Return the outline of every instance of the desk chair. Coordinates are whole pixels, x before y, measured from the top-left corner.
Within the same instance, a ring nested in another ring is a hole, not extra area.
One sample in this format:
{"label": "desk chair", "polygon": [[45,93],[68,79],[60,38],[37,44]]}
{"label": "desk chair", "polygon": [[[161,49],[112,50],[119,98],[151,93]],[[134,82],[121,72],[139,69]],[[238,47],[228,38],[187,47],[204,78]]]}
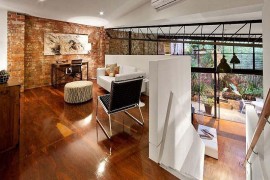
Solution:
{"label": "desk chair", "polygon": [[[141,77],[133,79],[120,81],[112,81],[110,94],[102,95],[103,96],[98,96],[97,100],[96,113],[96,120],[107,137],[110,140],[112,136],[111,115],[112,114],[124,111],[125,113],[140,125],[142,126],[144,125],[144,121],[143,116],[141,110],[139,106],[141,91],[141,90],[143,79],[142,77]],[[108,132],[104,127],[98,118],[98,103],[100,103],[105,111],[109,118],[109,134]],[[127,112],[128,109],[132,109],[133,108],[138,108],[139,110],[142,121],[138,120],[134,116]]]}
{"label": "desk chair", "polygon": [[76,78],[80,78],[81,81],[82,79],[82,59],[77,59],[79,60],[72,60],[71,63],[70,67],[66,68],[66,75],[68,75],[74,79]]}

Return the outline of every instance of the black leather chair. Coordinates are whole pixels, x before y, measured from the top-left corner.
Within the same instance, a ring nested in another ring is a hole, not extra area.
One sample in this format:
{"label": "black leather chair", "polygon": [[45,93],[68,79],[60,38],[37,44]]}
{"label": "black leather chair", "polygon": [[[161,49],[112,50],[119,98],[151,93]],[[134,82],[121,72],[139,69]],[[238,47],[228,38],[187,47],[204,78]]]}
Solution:
{"label": "black leather chair", "polygon": [[82,59],[78,59],[76,60],[72,60],[71,62],[71,66],[66,69],[66,75],[68,75],[73,78],[73,79],[78,78],[81,80],[82,80]]}
{"label": "black leather chair", "polygon": [[[111,90],[110,94],[107,94],[102,96],[98,96],[97,100],[96,115],[96,120],[107,137],[110,139],[112,135],[111,118],[111,114],[112,114],[124,111],[125,113],[139,124],[142,126],[144,125],[144,121],[142,113],[139,104],[141,93],[141,89],[143,80],[142,76],[138,78],[129,80],[119,81],[115,82],[114,80],[111,84]],[[108,116],[109,116],[109,134],[106,130],[102,124],[98,117],[98,103],[100,103]],[[130,109],[132,108],[138,108],[142,119],[142,121],[141,121],[137,119],[126,110]]]}

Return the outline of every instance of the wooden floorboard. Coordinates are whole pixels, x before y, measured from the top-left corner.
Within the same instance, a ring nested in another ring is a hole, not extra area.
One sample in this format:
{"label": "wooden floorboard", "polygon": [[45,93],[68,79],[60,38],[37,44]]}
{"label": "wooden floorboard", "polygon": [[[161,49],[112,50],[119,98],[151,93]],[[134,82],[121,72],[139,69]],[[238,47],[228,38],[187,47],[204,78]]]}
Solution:
{"label": "wooden floorboard", "polygon": [[[143,128],[129,118],[126,114],[122,113],[113,116],[113,136],[111,142],[106,138],[99,126],[98,127],[95,120],[96,102],[96,96],[107,93],[94,83],[93,96],[92,100],[83,104],[75,105],[64,103],[63,98],[63,87],[56,89],[49,87],[44,87],[27,90],[21,95],[21,105],[20,144],[17,148],[5,153],[0,154],[0,179],[23,179],[27,180],[32,179],[177,179],[148,158],[148,140],[149,129],[148,96],[142,96],[142,100],[147,104],[142,110],[146,124]],[[245,169],[239,165],[244,160],[245,154],[245,125],[237,123],[209,118],[205,118],[205,124],[214,127],[218,128],[219,155],[220,159],[218,161],[206,156],[204,179],[245,179]],[[99,107],[100,117],[105,125],[109,123],[106,120],[106,116],[101,107]],[[135,109],[130,111],[134,116],[139,118],[139,113]],[[124,120],[124,126],[121,124]]]}

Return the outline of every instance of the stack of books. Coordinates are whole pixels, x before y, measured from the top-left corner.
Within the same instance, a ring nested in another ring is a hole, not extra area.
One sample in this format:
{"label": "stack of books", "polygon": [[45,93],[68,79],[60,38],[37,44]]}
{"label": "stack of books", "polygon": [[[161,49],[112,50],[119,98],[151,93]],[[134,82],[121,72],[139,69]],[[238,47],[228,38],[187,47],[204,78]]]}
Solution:
{"label": "stack of books", "polygon": [[205,139],[212,140],[214,137],[214,135],[210,133],[207,129],[203,129],[200,131],[204,134],[199,134],[200,136],[200,138]]}

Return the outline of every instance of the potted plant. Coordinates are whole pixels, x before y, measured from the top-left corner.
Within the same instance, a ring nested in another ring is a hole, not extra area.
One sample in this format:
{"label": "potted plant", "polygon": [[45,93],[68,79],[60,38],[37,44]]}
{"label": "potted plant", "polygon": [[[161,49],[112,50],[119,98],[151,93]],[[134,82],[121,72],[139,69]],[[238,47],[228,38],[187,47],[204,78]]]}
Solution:
{"label": "potted plant", "polygon": [[210,115],[211,115],[213,104],[214,106],[214,98],[206,97],[207,96],[202,96],[202,103],[204,104],[205,108],[205,112]]}
{"label": "potted plant", "polygon": [[10,75],[9,74],[6,70],[1,70],[0,73],[0,84],[6,83],[8,80]]}

